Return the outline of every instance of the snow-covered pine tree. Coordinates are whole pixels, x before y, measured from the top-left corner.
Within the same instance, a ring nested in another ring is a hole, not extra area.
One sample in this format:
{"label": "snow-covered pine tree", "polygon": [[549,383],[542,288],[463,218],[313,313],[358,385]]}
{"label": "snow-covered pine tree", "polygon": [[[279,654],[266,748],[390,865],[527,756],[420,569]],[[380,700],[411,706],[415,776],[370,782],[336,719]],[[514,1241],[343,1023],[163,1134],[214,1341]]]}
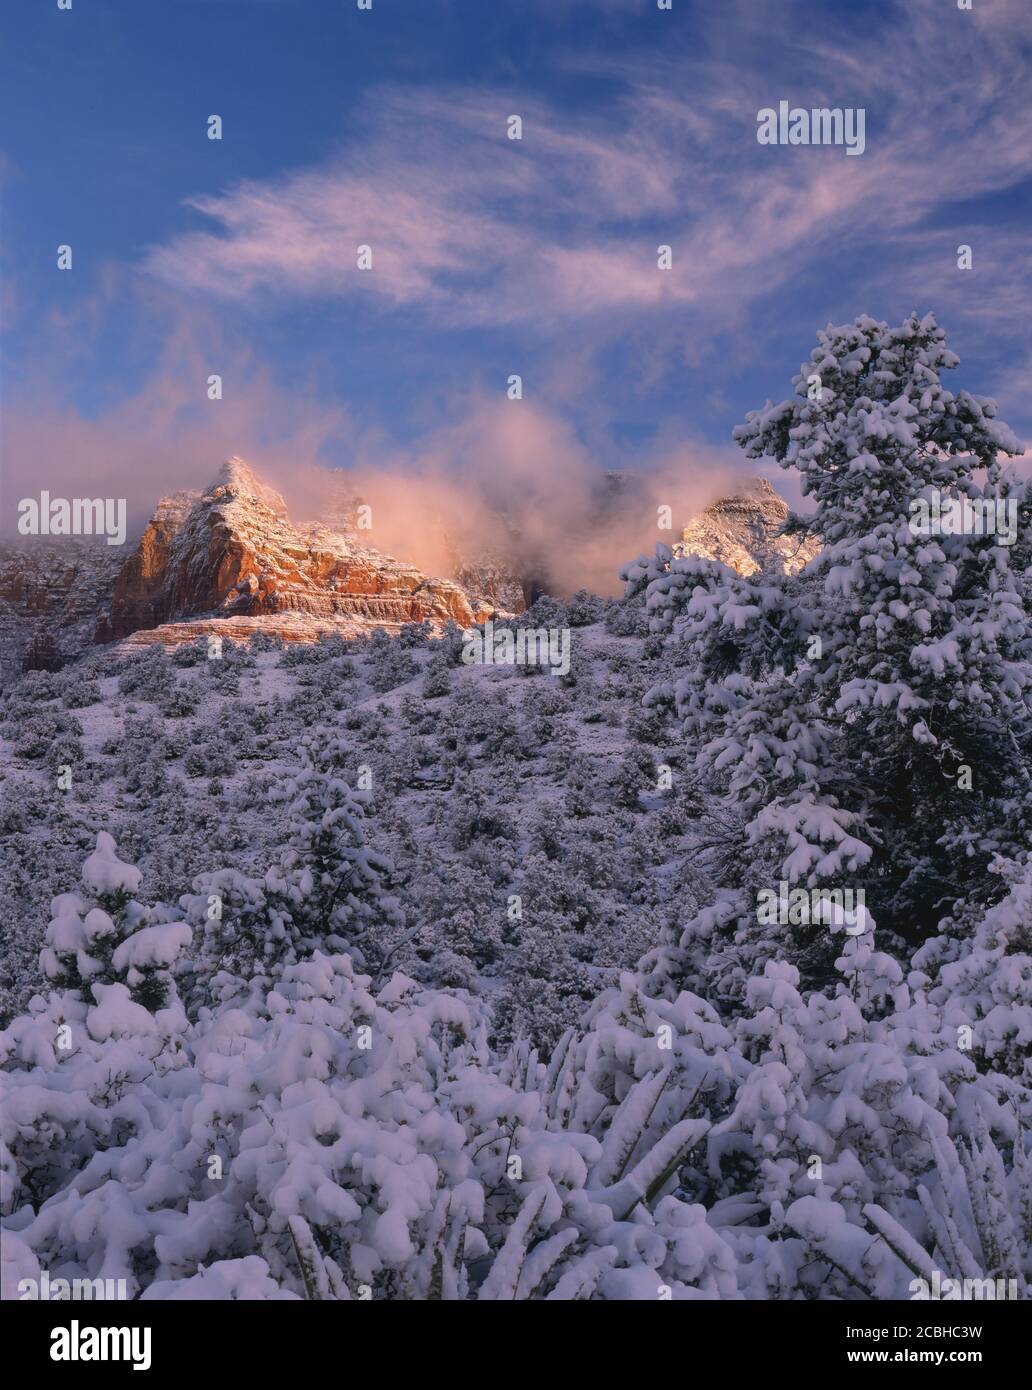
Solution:
{"label": "snow-covered pine tree", "polygon": [[[801,490],[817,507],[807,523],[825,547],[807,569],[805,634],[819,639],[819,654],[784,671],[817,706],[819,725],[833,731],[839,784],[831,790],[861,818],[854,830],[874,849],[867,871],[881,925],[913,939],[925,933],[956,898],[991,899],[1000,884],[986,871],[993,852],[1021,848],[1032,823],[1032,606],[1020,559],[1027,550],[1032,504],[1028,483],[1007,472],[999,455],[1021,453],[1021,445],[996,415],[995,401],[945,387],[941,374],[959,365],[933,315],[910,316],[896,329],[863,315],[851,325],[826,329],[795,379],[796,396],[752,414],[734,435],[751,459],[767,455],[799,473]],[[977,534],[923,534],[913,506],[934,493],[960,503],[1011,506],[1021,547],[1016,555],[997,529]]]}
{"label": "snow-covered pine tree", "polygon": [[156,1012],[166,1007],[176,995],[172,972],[183,949],[192,939],[191,926],[181,921],[158,920],[162,915],[133,898],[143,876],[138,868],[119,860],[114,840],[106,831],[98,834],[96,847],[83,866],[83,882],[95,900],[92,906],[78,894],[64,893],[53,900],[54,917],[48,928],[41,960],[45,975],[56,985],[75,992],[88,1005],[102,1006],[107,1013],[116,1001],[124,1001],[127,1008]]}
{"label": "snow-covered pine tree", "polygon": [[385,961],[403,938],[405,921],[400,902],[390,888],[391,863],[367,844],[361,795],[331,769],[326,771],[310,762],[268,791],[282,830],[281,847],[264,876],[246,874],[236,869],[222,869],[197,876],[191,893],[180,900],[203,943],[197,957],[194,1000],[201,997],[209,979],[222,972],[238,984],[225,983],[234,992],[256,972],[267,977],[318,949],[348,951],[375,969]]}
{"label": "snow-covered pine tree", "polygon": [[[629,592],[645,591],[652,630],[672,636],[680,672],[646,698],[676,711],[695,750],[697,766],[739,818],[742,901],[722,926],[725,940],[748,933],[760,881],[863,887],[883,932],[919,942],[959,900],[983,906],[1000,896],[1000,880],[987,871],[994,852],[1017,854],[1032,827],[1032,602],[1026,569],[1031,500],[1028,485],[1006,471],[998,456],[1021,450],[989,400],[946,389],[939,377],[958,363],[932,315],[892,328],[867,317],[818,334],[818,345],[795,378],[796,396],[751,414],[734,435],[751,459],[770,455],[801,474],[801,490],[817,509],[805,519],[824,547],[799,576],[740,576],[716,562],[673,555],[667,547],[625,569]],[[944,496],[1016,509],[1017,542],[1009,547],[999,533],[926,536],[911,527],[911,505],[935,490]],[[826,975],[831,961],[817,951],[809,977]]]}

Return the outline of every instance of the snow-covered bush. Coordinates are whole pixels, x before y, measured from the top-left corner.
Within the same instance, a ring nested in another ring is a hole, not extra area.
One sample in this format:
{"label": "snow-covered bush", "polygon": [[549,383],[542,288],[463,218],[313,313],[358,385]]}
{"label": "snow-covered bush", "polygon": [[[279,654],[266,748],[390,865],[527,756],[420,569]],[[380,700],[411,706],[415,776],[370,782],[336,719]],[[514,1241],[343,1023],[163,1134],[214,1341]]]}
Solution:
{"label": "snow-covered bush", "polygon": [[[915,1276],[1002,1278],[1025,1297],[1031,1273],[1032,1162],[1027,1153],[1032,1097],[1027,1083],[979,1070],[980,1055],[958,1049],[950,979],[910,978],[865,936],[842,939],[836,993],[802,995],[794,966],[771,960],[748,982],[742,1010],[730,1021],[679,981],[679,958],[625,974],[591,1006],[586,1031],[566,1030],[544,1060],[524,1042],[494,1053],[488,1007],[465,992],[428,988],[397,972],[376,985],[346,954],[298,949],[272,980],[217,977],[190,1022],[177,1001],[175,977],[188,978],[189,927],[137,902],[139,876],[102,833],[82,875],[99,906],[59,897],[43,963],[57,987],[1,1034],[0,1174],[6,1240],[22,1271],[46,1267],[54,1277],[124,1278],[147,1298],[631,1299],[757,1297],[904,1298]],[[1023,926],[1029,879],[1013,869],[1010,909],[992,908],[983,924],[986,949],[1007,948],[1012,922]],[[295,792],[302,844],[311,833],[312,781]],[[974,1025],[999,1038],[991,1015]]]}
{"label": "snow-covered bush", "polygon": [[42,707],[33,709],[20,705],[9,723],[13,751],[16,757],[32,760],[48,758],[51,753],[65,750],[72,751],[77,747],[83,731],[81,723],[74,716],[57,709]]}
{"label": "snow-covered bush", "polygon": [[154,645],[142,652],[127,657],[119,673],[118,684],[120,694],[147,700],[157,699],[171,689],[174,680],[172,662],[162,646]]}
{"label": "snow-covered bush", "polygon": [[449,694],[451,689],[450,668],[448,661],[444,656],[435,654],[427,667],[422,686],[422,695],[425,700],[434,699]]}
{"label": "snow-covered bush", "polygon": [[40,963],[46,977],[56,985],[75,994],[91,1008],[89,1019],[107,1014],[116,1001],[155,1012],[166,1006],[175,993],[171,971],[181,951],[192,939],[191,927],[182,922],[153,922],[151,911],[133,898],[142,876],[138,869],[119,860],[114,842],[107,832],[100,832],[95,850],[84,863],[82,877],[94,905],[77,894],[67,893],[53,899],[53,913]]}
{"label": "snow-covered bush", "polygon": [[203,999],[214,975],[238,990],[258,971],[269,977],[318,946],[327,950],[346,949],[375,965],[385,959],[403,935],[404,919],[400,904],[389,888],[390,864],[365,843],[363,806],[357,794],[341,779],[310,765],[286,782],[276,784],[267,794],[280,820],[282,847],[264,876],[256,877],[231,868],[200,874],[180,904],[198,933],[191,1006]]}

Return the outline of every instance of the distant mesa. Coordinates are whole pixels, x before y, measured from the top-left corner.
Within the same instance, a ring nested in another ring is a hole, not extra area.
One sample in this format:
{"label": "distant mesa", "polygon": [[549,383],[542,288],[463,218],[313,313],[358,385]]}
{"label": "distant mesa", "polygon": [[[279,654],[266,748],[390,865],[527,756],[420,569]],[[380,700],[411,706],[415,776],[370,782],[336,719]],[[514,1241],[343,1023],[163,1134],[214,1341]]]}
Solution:
{"label": "distant mesa", "polygon": [[706,508],[683,529],[680,541],[673,547],[678,553],[719,561],[746,576],[763,571],[794,575],[817,555],[821,548],[817,537],[779,534],[789,515],[789,507],[764,478],[754,478],[740,492],[718,500]]}

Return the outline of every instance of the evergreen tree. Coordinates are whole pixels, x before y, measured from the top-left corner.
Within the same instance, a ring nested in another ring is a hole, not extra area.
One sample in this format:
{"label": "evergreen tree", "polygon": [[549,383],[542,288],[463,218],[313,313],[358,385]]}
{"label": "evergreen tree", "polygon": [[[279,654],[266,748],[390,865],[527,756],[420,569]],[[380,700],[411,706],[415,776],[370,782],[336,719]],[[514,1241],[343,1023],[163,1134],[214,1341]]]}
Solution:
{"label": "evergreen tree", "polygon": [[[990,903],[1001,890],[987,868],[995,852],[1016,853],[1032,829],[1032,596],[1027,573],[1031,502],[1028,484],[1007,473],[998,456],[1021,450],[989,400],[945,389],[940,377],[958,364],[932,315],[890,328],[867,317],[818,334],[818,345],[795,379],[796,396],[753,413],[734,435],[749,457],[771,456],[799,472],[802,494],[816,504],[806,523],[824,547],[798,577],[741,577],[716,562],[674,555],[665,547],[625,571],[631,593],[644,591],[653,630],[673,635],[682,672],[650,693],[648,703],[673,709],[682,720],[702,769],[743,812],[740,862],[751,889],[750,866],[770,852],[766,876],[814,886],[824,883],[864,888],[882,929],[919,942],[957,902]],[[1009,508],[1017,529],[1013,547],[999,532],[928,535],[910,525],[932,493],[992,509]]]}

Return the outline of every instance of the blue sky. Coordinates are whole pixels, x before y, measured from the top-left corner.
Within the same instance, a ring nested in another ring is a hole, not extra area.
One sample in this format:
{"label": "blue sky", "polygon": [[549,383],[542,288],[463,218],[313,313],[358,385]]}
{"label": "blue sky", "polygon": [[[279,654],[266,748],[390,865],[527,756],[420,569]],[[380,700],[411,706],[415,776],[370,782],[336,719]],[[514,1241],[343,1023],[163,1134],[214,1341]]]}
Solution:
{"label": "blue sky", "polygon": [[[206,481],[225,452],[242,453],[282,474],[318,463],[362,469],[505,468],[524,450],[535,450],[551,473],[594,467],[661,468],[712,481],[736,461],[729,433],[748,409],[785,395],[818,327],[868,313],[897,322],[913,309],[936,311],[962,361],[956,382],[996,398],[1019,437],[1032,438],[1029,227],[1032,222],[1032,7],[1024,0],[904,0],[675,0],[671,13],[643,0],[375,0],[370,13],[345,0],[74,0],[70,13],[45,0],[4,0],[2,35],[4,450],[15,479],[54,472],[128,487],[143,507],[160,491]],[[755,113],[779,102],[866,108],[866,151],[757,145]],[[525,433],[506,416],[505,380],[523,376]],[[357,243],[373,245],[373,271],[356,270]],[[224,401],[207,401],[206,378],[223,375]],[[73,246],[73,271],[55,269],[58,244]],[[522,142],[504,138],[510,113],[524,119]],[[657,245],[673,247],[673,270],[656,270]],[[957,270],[957,244],[973,247],[974,269]],[[209,114],[223,116],[224,139],[206,139]]]}

